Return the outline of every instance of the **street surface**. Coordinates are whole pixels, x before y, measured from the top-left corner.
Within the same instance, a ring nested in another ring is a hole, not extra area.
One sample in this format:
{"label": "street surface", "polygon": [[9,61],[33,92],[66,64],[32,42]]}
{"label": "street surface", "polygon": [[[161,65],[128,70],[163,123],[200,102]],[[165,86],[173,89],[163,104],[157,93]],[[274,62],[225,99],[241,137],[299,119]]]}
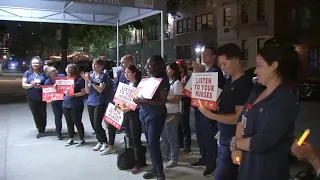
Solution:
{"label": "street surface", "polygon": [[[142,179],[142,173],[138,175],[132,175],[130,171],[118,171],[116,164],[116,155],[100,156],[99,152],[93,152],[92,147],[97,143],[92,133],[93,131],[89,122],[86,108],[83,114],[83,119],[88,143],[83,147],[77,148],[73,146],[66,148],[64,145],[67,139],[66,138],[62,141],[58,141],[54,132],[54,120],[51,105],[48,105],[48,115],[47,136],[40,139],[35,139],[36,133],[35,126],[32,117],[25,100],[24,91],[21,87],[21,78],[22,74],[9,74],[11,73],[0,76],[0,171],[0,180],[67,180],[71,179],[84,180],[95,179],[126,180]],[[296,135],[299,136],[307,128],[311,128],[311,134],[308,140],[320,148],[320,130],[319,103],[302,102],[299,117],[296,124]],[[180,158],[179,167],[165,171],[168,179],[187,180],[198,179],[196,180],[209,179],[202,176],[203,168],[192,168],[189,164],[197,159],[198,151],[195,135],[193,136],[193,155],[185,158]],[[124,145],[117,143],[122,139],[122,135],[117,135],[116,143],[120,151]],[[62,131],[66,132],[66,126],[64,122]],[[149,166],[143,170],[149,170]],[[67,133],[63,135],[67,138]],[[145,140],[144,135],[142,139]]]}

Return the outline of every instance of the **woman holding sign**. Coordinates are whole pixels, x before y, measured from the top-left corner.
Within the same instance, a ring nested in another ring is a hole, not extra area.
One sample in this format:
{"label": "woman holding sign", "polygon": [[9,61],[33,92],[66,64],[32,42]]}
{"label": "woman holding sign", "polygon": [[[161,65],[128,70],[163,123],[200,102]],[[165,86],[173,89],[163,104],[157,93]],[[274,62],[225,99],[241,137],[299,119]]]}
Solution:
{"label": "woman holding sign", "polygon": [[67,123],[68,133],[70,138],[65,146],[69,146],[75,144],[74,141],[74,125],[75,125],[78,131],[80,137],[80,141],[77,145],[77,147],[83,146],[85,142],[84,137],[84,127],[82,121],[82,115],[84,107],[83,96],[86,94],[85,89],[85,83],[84,79],[80,77],[80,72],[79,67],[75,64],[72,63],[67,65],[66,69],[67,77],[70,78],[74,78],[74,93],[75,94],[71,95],[66,94],[64,97],[63,104],[63,112]]}
{"label": "woman holding sign", "polygon": [[[129,138],[129,144],[132,144],[134,151],[135,162],[135,166],[132,170],[133,175],[134,174],[138,174],[140,172],[140,168],[144,166],[146,166],[145,157],[145,152],[142,152],[142,144],[141,140],[142,126],[141,122],[139,118],[139,107],[137,107],[137,109],[133,111],[128,109],[124,110],[125,112],[125,117],[124,121],[125,127],[125,131],[127,135]],[[129,65],[125,70],[125,78],[130,81],[129,82],[128,84],[133,87],[137,87],[140,82],[142,78],[142,75],[140,71],[133,65]]]}
{"label": "woman holding sign", "polygon": [[22,87],[27,90],[26,91],[27,100],[28,104],[33,116],[34,120],[35,123],[38,130],[38,135],[35,137],[39,138],[44,136],[47,121],[46,102],[42,101],[42,92],[41,88],[44,84],[46,80],[46,76],[42,69],[43,63],[39,56],[33,57],[30,62],[30,69],[25,72],[24,73],[22,79]]}
{"label": "woman holding sign", "polygon": [[232,159],[235,164],[240,164],[238,176],[238,180],[282,180],[289,179],[290,161],[289,163],[290,148],[293,136],[294,124],[298,114],[298,94],[295,88],[293,88],[292,83],[297,80],[299,71],[300,63],[299,56],[293,45],[283,44],[278,43],[265,45],[259,53],[256,59],[256,66],[255,75],[257,73],[258,81],[263,87],[256,87],[253,91],[239,118],[240,121],[237,126],[236,135],[232,139],[230,143],[230,149],[232,152]]}
{"label": "woman holding sign", "polygon": [[[56,100],[58,101],[53,100],[52,103],[52,108],[55,118],[56,133],[58,134],[58,140],[62,140],[63,138],[62,133],[61,135],[62,127],[62,121],[63,111],[62,107],[63,101],[61,100]],[[48,66],[46,69],[47,74],[49,78],[45,81],[45,85],[54,85],[55,83],[55,78],[58,77],[65,77],[65,75],[63,74],[58,74],[58,73],[55,67],[51,66]]]}
{"label": "woman holding sign", "polygon": [[167,115],[167,110],[165,105],[167,100],[168,93],[170,86],[169,81],[166,75],[166,68],[164,60],[161,56],[153,56],[149,58],[147,64],[148,72],[151,76],[157,78],[163,78],[155,93],[151,100],[141,97],[137,97],[133,100],[136,104],[140,105],[139,116],[141,121],[143,121],[145,129],[145,134],[149,148],[153,169],[147,172],[143,177],[146,179],[150,179],[155,177],[159,180],[165,180],[165,176],[163,170],[163,164],[161,151],[160,146],[160,136],[162,132],[166,119]]}
{"label": "woman holding sign", "polygon": [[92,126],[95,131],[96,137],[98,141],[97,146],[93,147],[93,151],[104,151],[108,148],[108,144],[107,137],[105,131],[102,126],[103,118],[106,110],[107,104],[107,100],[109,95],[107,93],[107,88],[113,88],[111,87],[106,87],[110,80],[108,75],[102,72],[103,70],[103,66],[104,62],[100,59],[95,59],[92,64],[93,73],[81,73],[81,77],[85,80],[85,89],[88,96],[87,101],[89,118]]}

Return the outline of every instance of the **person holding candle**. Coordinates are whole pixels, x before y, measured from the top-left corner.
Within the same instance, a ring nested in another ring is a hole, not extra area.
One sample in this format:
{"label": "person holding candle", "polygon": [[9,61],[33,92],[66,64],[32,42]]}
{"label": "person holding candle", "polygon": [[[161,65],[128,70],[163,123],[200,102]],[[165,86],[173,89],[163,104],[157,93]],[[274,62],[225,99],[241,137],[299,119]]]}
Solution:
{"label": "person holding candle", "polygon": [[293,45],[275,41],[274,43],[266,44],[260,51],[256,59],[256,67],[255,74],[257,74],[259,84],[255,87],[246,104],[239,118],[239,122],[237,126],[236,134],[232,139],[230,143],[230,148],[232,152],[232,159],[235,164],[240,164],[238,176],[238,180],[282,180],[289,179],[290,175],[290,162],[289,158],[292,141],[294,127],[294,123],[298,115],[299,103],[299,97],[296,89],[293,83],[298,79],[299,75],[300,61],[299,56]]}
{"label": "person holding candle", "polygon": [[231,139],[235,135],[236,127],[238,122],[238,118],[243,109],[244,105],[253,89],[253,84],[252,79],[245,75],[241,63],[242,54],[241,50],[238,45],[233,43],[229,43],[219,47],[217,53],[219,62],[222,70],[229,78],[226,83],[222,92],[218,100],[217,107],[217,111],[214,113],[208,110],[203,107],[199,107],[200,112],[204,115],[212,120],[216,121],[218,126],[219,131],[218,136],[218,165],[215,171],[214,176],[214,180],[236,180],[238,171],[238,165],[234,164],[231,157],[230,144]]}

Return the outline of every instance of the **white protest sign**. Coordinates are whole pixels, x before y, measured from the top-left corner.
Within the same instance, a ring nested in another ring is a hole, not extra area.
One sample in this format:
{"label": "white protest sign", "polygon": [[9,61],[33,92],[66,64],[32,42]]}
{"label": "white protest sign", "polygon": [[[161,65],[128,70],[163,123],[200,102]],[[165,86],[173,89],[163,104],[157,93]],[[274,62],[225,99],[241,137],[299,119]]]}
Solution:
{"label": "white protest sign", "polygon": [[120,129],[122,125],[123,119],[123,112],[118,110],[117,111],[114,104],[110,103],[109,104],[106,111],[104,116],[104,120],[106,121],[110,124],[114,126],[115,128]]}
{"label": "white protest sign", "polygon": [[153,96],[160,84],[162,80],[162,78],[143,78],[136,89],[135,93],[134,93],[136,97],[143,97],[147,99],[152,99]]}
{"label": "white protest sign", "polygon": [[117,72],[122,69],[120,65],[119,67],[112,67],[113,72],[113,76],[115,80],[117,77]]}
{"label": "white protest sign", "polygon": [[123,104],[128,108],[132,110],[135,110],[137,106],[137,104],[133,102],[133,93],[135,92],[136,88],[129,85],[125,84],[121,82],[120,82],[118,86],[113,100],[114,102],[119,104]]}

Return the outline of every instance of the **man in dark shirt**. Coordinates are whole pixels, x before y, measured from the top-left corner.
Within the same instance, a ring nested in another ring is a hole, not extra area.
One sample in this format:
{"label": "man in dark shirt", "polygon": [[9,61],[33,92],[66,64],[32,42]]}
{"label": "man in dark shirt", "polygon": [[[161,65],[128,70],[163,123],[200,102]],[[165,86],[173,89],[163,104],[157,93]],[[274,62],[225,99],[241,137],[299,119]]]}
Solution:
{"label": "man in dark shirt", "polygon": [[251,93],[253,88],[253,82],[249,77],[244,75],[243,69],[241,65],[241,61],[242,53],[240,49],[236,44],[231,43],[219,47],[218,52],[218,58],[222,69],[229,78],[228,79],[220,96],[218,100],[218,108],[216,114],[203,108],[198,109],[207,117],[217,122],[219,132],[217,136],[218,142],[218,166],[214,174],[214,180],[237,180],[237,172],[238,167],[233,162],[231,156],[230,146],[230,142],[233,136],[235,136],[236,128],[238,117],[242,111],[243,107]]}

